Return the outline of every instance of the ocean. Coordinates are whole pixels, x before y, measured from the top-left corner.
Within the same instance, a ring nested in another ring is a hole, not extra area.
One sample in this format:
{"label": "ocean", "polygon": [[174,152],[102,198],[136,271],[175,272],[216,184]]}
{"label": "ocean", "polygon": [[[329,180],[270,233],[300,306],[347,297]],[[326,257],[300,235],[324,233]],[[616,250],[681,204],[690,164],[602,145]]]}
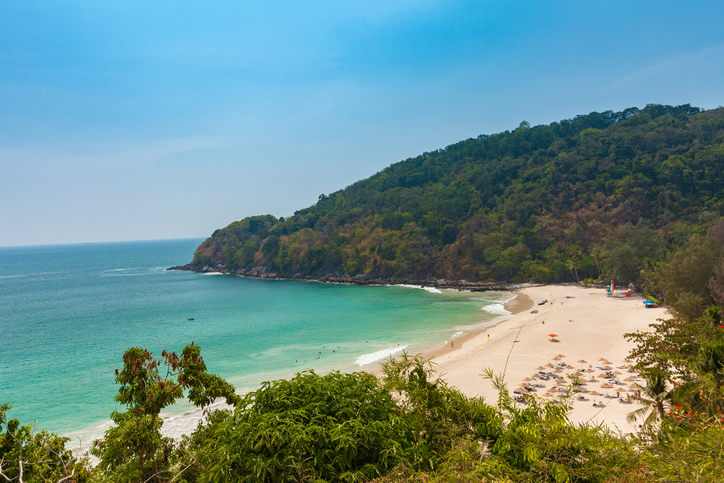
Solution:
{"label": "ocean", "polygon": [[[333,370],[351,371],[368,369],[378,362],[403,350],[414,355],[473,328],[492,324],[506,314],[502,304],[513,296],[503,293],[471,293],[403,286],[360,286],[299,281],[251,279],[230,275],[169,271],[165,268],[189,262],[202,239],[174,240],[0,248],[0,402],[14,405],[8,416],[18,418],[24,424],[35,422],[38,428],[70,435],[104,424],[112,411],[122,409],[112,400],[118,388],[113,379],[125,350],[133,346],[144,347],[159,357],[163,349],[180,352],[189,342],[198,344],[210,372],[218,374],[245,392],[254,389],[267,380],[289,377],[308,368],[323,373]],[[189,410],[188,403],[171,408],[171,414]]]}

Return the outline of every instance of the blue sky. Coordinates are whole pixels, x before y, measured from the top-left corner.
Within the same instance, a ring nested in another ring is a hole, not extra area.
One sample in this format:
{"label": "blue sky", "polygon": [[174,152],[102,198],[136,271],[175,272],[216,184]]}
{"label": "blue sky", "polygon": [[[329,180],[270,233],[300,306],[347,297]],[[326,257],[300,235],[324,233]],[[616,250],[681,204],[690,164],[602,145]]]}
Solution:
{"label": "blue sky", "polygon": [[319,194],[336,191],[395,162],[474,136],[513,129],[525,119],[535,126],[590,112],[660,103],[714,108],[724,104],[724,2],[538,1],[257,2],[13,1],[0,2],[0,246],[193,237],[203,237],[231,222],[256,213],[286,216],[315,202]]}

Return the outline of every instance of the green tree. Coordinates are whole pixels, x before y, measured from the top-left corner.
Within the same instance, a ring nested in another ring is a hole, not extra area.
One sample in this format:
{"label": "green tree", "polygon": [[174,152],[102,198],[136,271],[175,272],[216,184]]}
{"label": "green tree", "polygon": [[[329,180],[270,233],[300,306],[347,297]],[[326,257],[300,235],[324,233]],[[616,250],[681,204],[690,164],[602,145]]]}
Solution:
{"label": "green tree", "polygon": [[66,449],[65,444],[71,439],[44,431],[36,432],[34,425],[21,425],[17,419],[7,420],[7,412],[11,409],[12,405],[0,403],[0,471],[1,481],[25,483],[46,482],[71,483],[82,483],[90,481],[90,469],[85,461],[76,459],[72,453]]}
{"label": "green tree", "polygon": [[174,440],[162,436],[160,431],[163,421],[158,414],[183,396],[186,389],[189,401],[202,408],[223,397],[228,404],[236,405],[241,400],[234,392],[234,387],[219,377],[208,373],[198,346],[191,344],[184,348],[180,357],[174,352],[163,351],[161,360],[154,359],[148,350],[136,347],[127,350],[123,357],[123,369],[116,372],[116,381],[121,387],[114,399],[128,408],[126,412],[112,412],[111,418],[115,425],[106,431],[104,439],[94,443],[91,453],[99,458],[98,469],[110,480],[119,482],[128,481],[168,481],[171,477],[171,468],[176,460]]}
{"label": "green tree", "polygon": [[701,316],[705,308],[715,303],[710,288],[710,281],[715,274],[715,270],[721,262],[724,252],[724,248],[714,237],[694,235],[685,245],[670,254],[668,258],[657,265],[646,276],[648,286],[664,295],[665,302],[683,316],[693,320]]}
{"label": "green tree", "polygon": [[630,423],[641,421],[644,429],[650,432],[655,426],[656,422],[664,419],[667,412],[672,407],[673,391],[672,385],[668,380],[669,374],[660,368],[650,368],[639,375],[644,378],[645,382],[643,386],[638,385],[641,394],[635,398],[642,404],[642,407],[628,414],[627,419]]}
{"label": "green tree", "polygon": [[602,265],[608,278],[618,281],[639,281],[641,277],[641,272],[645,265],[646,259],[659,260],[663,253],[666,244],[660,232],[641,219],[636,226],[629,223],[619,227],[614,234],[606,240],[597,254],[601,257]]}

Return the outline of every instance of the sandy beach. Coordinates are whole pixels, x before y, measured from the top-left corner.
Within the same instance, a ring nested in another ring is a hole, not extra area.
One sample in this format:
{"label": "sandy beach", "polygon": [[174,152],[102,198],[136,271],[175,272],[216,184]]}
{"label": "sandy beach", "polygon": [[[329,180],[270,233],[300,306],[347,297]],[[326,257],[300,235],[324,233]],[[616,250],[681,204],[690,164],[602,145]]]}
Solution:
{"label": "sandy beach", "polygon": [[[423,355],[437,363],[436,369],[448,383],[470,396],[482,396],[493,405],[497,399],[497,393],[489,381],[480,376],[484,368],[490,368],[497,374],[505,373],[505,380],[511,393],[527,382],[534,385],[531,391],[542,397],[553,398],[558,394],[548,389],[568,382],[567,374],[582,374],[586,380],[579,397],[573,399],[570,417],[573,422],[603,423],[615,432],[630,433],[636,428],[626,421],[627,414],[638,408],[638,404],[625,402],[637,375],[628,370],[626,358],[633,345],[624,339],[623,333],[649,329],[649,324],[667,316],[665,309],[645,309],[640,296],[616,298],[608,297],[605,289],[586,288],[570,285],[524,286],[515,298],[505,305],[511,317],[481,332],[454,339],[444,346]],[[564,378],[543,380],[537,375],[540,369]],[[603,377],[606,372],[614,373],[615,380]],[[537,304],[546,299],[546,305]],[[601,396],[590,394],[597,391]],[[610,384],[610,388],[600,386]]]}

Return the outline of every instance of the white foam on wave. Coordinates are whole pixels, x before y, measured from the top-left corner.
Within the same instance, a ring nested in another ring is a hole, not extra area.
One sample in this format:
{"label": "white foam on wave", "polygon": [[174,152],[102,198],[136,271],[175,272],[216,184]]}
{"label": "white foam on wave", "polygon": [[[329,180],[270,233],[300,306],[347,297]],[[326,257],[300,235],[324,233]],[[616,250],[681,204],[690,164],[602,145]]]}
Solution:
{"label": "white foam on wave", "polygon": [[408,288],[422,289],[430,293],[441,294],[442,292],[438,289],[433,287],[429,287],[417,285],[405,284],[400,284],[398,285],[394,285],[396,286]]}
{"label": "white foam on wave", "polygon": [[407,344],[403,346],[397,346],[384,349],[371,353],[362,355],[357,358],[355,362],[356,365],[361,366],[368,365],[383,359],[389,358],[395,354],[401,352],[409,346]]}
{"label": "white foam on wave", "polygon": [[494,315],[510,315],[510,312],[506,310],[503,304],[493,303],[494,304],[483,306],[482,310]]}
{"label": "white foam on wave", "polygon": [[220,272],[205,272],[204,275],[224,275],[224,273]]}
{"label": "white foam on wave", "polygon": [[453,338],[458,336],[464,333],[462,332],[464,331],[459,331],[455,332],[452,336]]}

